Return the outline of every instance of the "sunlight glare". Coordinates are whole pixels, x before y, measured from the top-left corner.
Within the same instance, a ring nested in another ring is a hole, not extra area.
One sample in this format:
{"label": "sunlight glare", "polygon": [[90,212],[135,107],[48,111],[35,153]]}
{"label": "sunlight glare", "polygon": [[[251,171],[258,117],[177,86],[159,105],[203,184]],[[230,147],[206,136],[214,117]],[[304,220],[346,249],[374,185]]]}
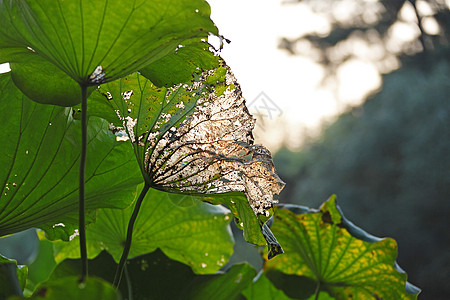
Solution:
{"label": "sunlight glare", "polygon": [[10,68],[9,63],[2,63],[4,64],[0,64],[0,74],[2,73],[6,73],[10,71]]}

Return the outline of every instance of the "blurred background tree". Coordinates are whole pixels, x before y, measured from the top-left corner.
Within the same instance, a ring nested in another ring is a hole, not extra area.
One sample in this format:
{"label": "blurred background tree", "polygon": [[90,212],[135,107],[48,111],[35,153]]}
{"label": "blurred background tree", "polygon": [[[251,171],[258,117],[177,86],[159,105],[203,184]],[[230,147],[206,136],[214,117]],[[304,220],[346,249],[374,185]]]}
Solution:
{"label": "blurred background tree", "polygon": [[359,1],[303,0],[301,4],[307,4],[317,13],[326,14],[332,25],[330,33],[326,35],[307,35],[294,39],[283,38],[279,46],[294,55],[309,56],[324,65],[328,73],[324,84],[337,86],[337,70],[346,62],[359,59],[371,61],[383,75],[383,86],[360,106],[350,107],[333,124],[329,124],[318,139],[311,140],[298,152],[293,152],[284,146],[275,156],[275,164],[281,176],[288,184],[280,196],[281,202],[292,203],[317,207],[332,194],[337,194],[339,203],[348,218],[372,234],[379,236],[389,236],[395,238],[399,245],[399,264],[408,271],[409,280],[423,289],[420,299],[450,299],[450,222],[448,217],[450,212],[450,84],[450,50],[448,46],[450,27],[449,3],[443,0],[417,1],[390,0],[370,1]]}
{"label": "blurred background tree", "polygon": [[[376,1],[340,0],[297,0],[309,6],[313,12],[325,16],[330,23],[331,29],[329,33],[324,35],[316,34],[304,35],[294,39],[282,38],[279,47],[294,55],[303,54],[326,66],[329,75],[333,75],[341,64],[354,59],[368,60],[377,66],[380,72],[387,73],[399,67],[402,60],[408,57],[415,56],[415,60],[423,61],[428,54],[432,55],[436,50],[447,46],[450,38],[450,14],[448,1],[442,0],[380,0]],[[297,1],[289,1],[285,4],[291,4]],[[334,76],[328,76],[329,80]]]}

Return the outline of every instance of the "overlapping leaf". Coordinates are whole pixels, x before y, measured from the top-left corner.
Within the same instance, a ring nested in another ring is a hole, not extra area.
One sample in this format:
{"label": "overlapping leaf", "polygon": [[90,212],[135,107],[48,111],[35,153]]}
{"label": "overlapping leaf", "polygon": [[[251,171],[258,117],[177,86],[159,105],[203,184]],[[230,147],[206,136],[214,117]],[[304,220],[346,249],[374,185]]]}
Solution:
{"label": "overlapping leaf", "polygon": [[[58,300],[62,299],[71,300],[77,300],[81,299],[88,300],[96,300],[100,299],[105,300],[118,300],[122,299],[120,292],[115,289],[111,284],[102,279],[95,277],[87,277],[82,284],[80,283],[78,275],[74,275],[50,280],[40,285],[33,295],[25,299],[36,300],[40,300],[44,299],[53,300]],[[8,300],[19,300],[24,299],[23,297],[12,297]]]}
{"label": "overlapping leaf", "polygon": [[280,290],[276,289],[270,281],[261,273],[257,280],[250,285],[244,290],[242,294],[246,297],[247,300],[256,300],[260,299],[273,300],[288,300],[292,299],[288,297]]}
{"label": "overlapping leaf", "polygon": [[[78,205],[78,165],[80,142],[80,130],[77,122],[71,118],[71,109],[42,105],[29,100],[15,87],[10,78],[10,74],[0,74],[0,117],[4,123],[0,135],[2,142],[0,149],[0,181],[1,185],[0,204],[0,236],[20,231],[32,227],[48,228],[55,237],[67,238],[77,226],[76,212]],[[89,122],[88,137],[88,150],[90,157],[87,167],[86,201],[88,210],[103,207],[126,207],[132,201],[136,185],[142,181],[134,157],[132,148],[128,144],[117,142],[114,135],[109,132],[107,122],[98,118],[91,118]]]}
{"label": "overlapping leaf", "polygon": [[30,54],[36,53],[55,65],[78,83],[86,85],[114,80],[139,69],[173,52],[183,41],[199,37],[206,38],[209,32],[217,35],[217,30],[209,17],[211,9],[205,0],[174,0],[168,6],[165,0],[135,0],[131,1],[109,0],[90,1],[82,0],[53,1],[49,0],[17,1],[2,1],[0,7],[0,61],[7,61],[18,52],[25,52],[26,48]]}
{"label": "overlapping leaf", "polygon": [[[232,254],[234,242],[229,226],[231,215],[225,208],[204,203],[191,196],[172,194],[150,189],[143,201],[134,229],[131,249],[129,257],[133,257],[151,252],[159,248],[169,257],[189,265],[196,273],[214,273],[224,266]],[[124,210],[110,209],[102,209],[98,211],[96,222],[87,227],[88,253],[90,258],[97,256],[102,249],[107,250],[118,263],[122,254],[128,223],[135,205],[133,205]],[[69,243],[61,242],[56,243],[56,258],[58,262],[66,258],[79,258],[78,238]],[[180,201],[188,204],[180,205]]]}
{"label": "overlapping leaf", "polygon": [[284,247],[286,254],[267,262],[265,266],[266,271],[274,269],[289,274],[307,277],[313,279],[320,290],[325,291],[337,299],[416,299],[419,290],[406,282],[406,274],[399,271],[395,263],[397,248],[395,241],[389,238],[381,239],[375,239],[369,235],[364,236],[372,241],[365,241],[351,235],[349,231],[358,232],[361,237],[361,230],[343,218],[332,197],[321,208],[320,212],[312,213],[296,214],[286,209],[278,209],[272,229]]}
{"label": "overlapping leaf", "polygon": [[[187,266],[176,261],[171,260],[158,249],[154,252],[149,254],[133,258],[128,261],[127,267],[129,274],[129,283],[123,280],[119,287],[123,295],[128,295],[128,291],[127,284],[131,285],[131,289],[134,299],[186,299],[207,300],[211,299],[220,300],[224,300],[237,299],[237,296],[249,285],[256,274],[255,270],[247,264],[240,264],[232,266],[227,272],[218,272],[217,274],[201,275],[197,275]],[[114,261],[106,252],[102,252],[99,256],[94,259],[89,261],[89,268],[92,274],[112,282],[116,265]],[[66,276],[74,275],[79,273],[80,265],[79,260],[64,260],[55,270],[51,278],[60,278]]]}
{"label": "overlapping leaf", "polygon": [[17,265],[17,262],[15,260],[11,260],[5,257],[0,254],[0,298],[5,299],[10,296],[17,295],[22,295],[22,291],[25,286],[27,275],[27,267],[23,265]]}

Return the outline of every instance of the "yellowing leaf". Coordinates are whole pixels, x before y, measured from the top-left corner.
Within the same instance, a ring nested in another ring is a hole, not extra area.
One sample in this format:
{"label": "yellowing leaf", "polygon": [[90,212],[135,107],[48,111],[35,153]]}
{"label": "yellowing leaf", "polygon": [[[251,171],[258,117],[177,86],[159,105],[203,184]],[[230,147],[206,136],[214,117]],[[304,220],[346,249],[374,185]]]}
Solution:
{"label": "yellowing leaf", "polygon": [[[312,213],[296,214],[286,209],[281,209],[277,211],[272,229],[274,233],[283,245],[285,253],[266,263],[265,267],[266,271],[275,269],[284,273],[307,277],[315,280],[319,289],[327,292],[337,299],[416,299],[419,290],[406,282],[406,274],[398,271],[395,261],[397,254],[397,243],[391,238],[379,239],[364,233],[365,237],[374,241],[372,242],[364,241],[351,235],[348,230],[362,232],[362,231],[344,218],[335,203],[335,199],[331,198],[322,206],[320,211]],[[409,293],[405,291],[406,287],[415,293]]]}

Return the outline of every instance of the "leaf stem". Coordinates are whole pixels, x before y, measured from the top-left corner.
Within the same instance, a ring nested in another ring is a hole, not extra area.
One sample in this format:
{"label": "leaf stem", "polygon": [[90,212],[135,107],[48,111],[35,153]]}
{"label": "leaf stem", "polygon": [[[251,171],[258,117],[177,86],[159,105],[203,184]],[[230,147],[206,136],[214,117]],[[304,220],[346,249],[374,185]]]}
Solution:
{"label": "leaf stem", "polygon": [[82,272],[80,281],[83,282],[88,274],[88,266],[87,253],[86,242],[85,219],[85,171],[86,165],[87,143],[87,86],[80,84],[81,92],[81,148],[80,157],[79,180],[79,226],[80,248],[80,253],[82,268]]}
{"label": "leaf stem", "polygon": [[133,300],[132,285],[131,279],[128,270],[127,266],[125,263],[124,270],[125,276],[127,284],[128,292],[128,300]]}
{"label": "leaf stem", "polygon": [[318,280],[315,292],[315,298],[313,299],[318,300],[319,298],[320,290],[321,282],[319,281]]}
{"label": "leaf stem", "polygon": [[125,243],[123,252],[118,266],[116,272],[113,284],[116,287],[118,287],[120,283],[124,267],[128,257],[129,252],[131,247],[133,228],[141,205],[144,198],[150,187],[146,182],[137,200],[131,217],[128,225],[126,241]]}

